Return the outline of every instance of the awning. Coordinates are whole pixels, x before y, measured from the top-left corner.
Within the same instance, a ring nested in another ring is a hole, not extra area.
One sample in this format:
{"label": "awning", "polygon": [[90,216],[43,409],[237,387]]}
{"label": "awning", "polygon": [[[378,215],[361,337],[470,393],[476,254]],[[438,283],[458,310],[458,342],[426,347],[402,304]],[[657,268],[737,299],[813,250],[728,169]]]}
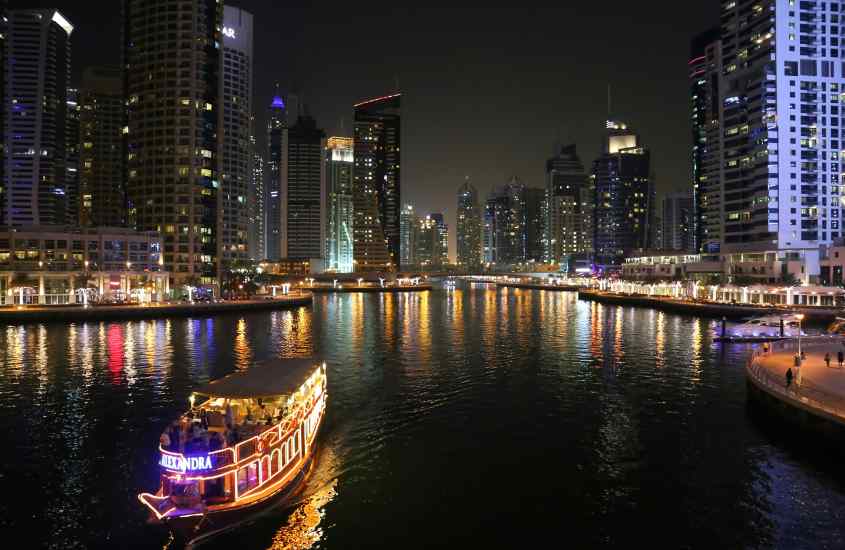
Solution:
{"label": "awning", "polygon": [[257,363],[246,370],[233,373],[204,385],[194,390],[195,394],[211,397],[238,399],[270,398],[294,393],[321,364],[318,360],[310,359],[277,359]]}

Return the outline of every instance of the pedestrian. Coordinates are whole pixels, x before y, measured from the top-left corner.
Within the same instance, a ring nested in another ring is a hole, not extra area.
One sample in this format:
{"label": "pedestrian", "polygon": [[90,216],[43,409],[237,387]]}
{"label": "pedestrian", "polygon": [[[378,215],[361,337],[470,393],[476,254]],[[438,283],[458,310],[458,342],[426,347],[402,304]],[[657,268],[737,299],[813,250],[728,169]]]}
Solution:
{"label": "pedestrian", "polygon": [[824,360],[826,364],[827,368],[830,368],[831,357],[829,352],[827,352],[824,357]]}
{"label": "pedestrian", "polygon": [[786,387],[789,388],[791,384],[793,379],[793,374],[791,366],[787,371],[786,374]]}
{"label": "pedestrian", "polygon": [[843,363],[845,363],[845,353],[841,350],[840,350],[837,355],[839,368],[843,368]]}

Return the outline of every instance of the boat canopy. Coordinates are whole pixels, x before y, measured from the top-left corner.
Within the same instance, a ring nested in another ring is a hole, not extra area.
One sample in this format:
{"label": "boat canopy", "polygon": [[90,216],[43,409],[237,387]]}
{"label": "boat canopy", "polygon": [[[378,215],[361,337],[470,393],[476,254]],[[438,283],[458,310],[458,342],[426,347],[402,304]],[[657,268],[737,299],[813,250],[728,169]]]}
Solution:
{"label": "boat canopy", "polygon": [[193,393],[213,398],[243,399],[270,398],[295,393],[321,363],[315,359],[277,359],[258,363],[246,370],[235,372],[217,380],[208,383],[196,389]]}

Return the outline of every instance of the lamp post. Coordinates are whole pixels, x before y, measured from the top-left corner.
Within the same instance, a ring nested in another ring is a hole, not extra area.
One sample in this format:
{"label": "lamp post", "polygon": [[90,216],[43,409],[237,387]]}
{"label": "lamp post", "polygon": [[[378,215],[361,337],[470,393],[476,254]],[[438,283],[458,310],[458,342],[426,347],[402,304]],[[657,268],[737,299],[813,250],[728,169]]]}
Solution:
{"label": "lamp post", "polygon": [[801,337],[802,331],[802,321],[804,318],[804,314],[797,314],[796,317],[798,321],[798,352],[799,358],[802,358]]}

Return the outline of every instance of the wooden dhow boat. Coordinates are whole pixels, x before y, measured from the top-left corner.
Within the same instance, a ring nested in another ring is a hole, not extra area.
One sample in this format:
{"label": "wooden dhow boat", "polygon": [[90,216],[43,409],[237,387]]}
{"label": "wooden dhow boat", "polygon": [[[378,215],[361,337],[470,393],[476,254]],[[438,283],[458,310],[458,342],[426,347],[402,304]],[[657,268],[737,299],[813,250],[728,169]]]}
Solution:
{"label": "wooden dhow boat", "polygon": [[270,506],[279,505],[302,485],[314,457],[316,438],[326,407],[326,364],[304,359],[289,359],[264,362],[209,383],[193,392],[190,397],[191,409],[169,426],[161,436],[159,449],[160,485],[156,492],[138,494],[139,501],[150,510],[150,522],[167,525],[176,537],[188,543],[196,543],[243,523]]}

